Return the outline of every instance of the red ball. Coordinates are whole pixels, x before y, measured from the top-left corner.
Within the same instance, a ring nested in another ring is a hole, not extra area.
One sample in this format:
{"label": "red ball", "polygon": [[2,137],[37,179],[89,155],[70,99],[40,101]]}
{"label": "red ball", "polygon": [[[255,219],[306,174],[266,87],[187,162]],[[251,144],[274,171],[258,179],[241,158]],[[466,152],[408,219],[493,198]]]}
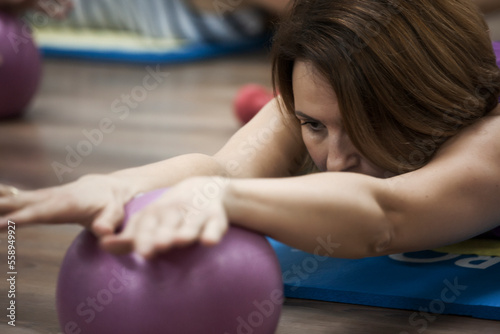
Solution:
{"label": "red ball", "polygon": [[41,74],[41,58],[39,52],[32,39],[30,32],[29,26],[16,16],[11,15],[0,12],[0,114],[0,118],[12,117],[21,115],[31,100],[37,90]]}
{"label": "red ball", "polygon": [[235,115],[241,124],[245,124],[251,120],[266,104],[274,98],[273,92],[261,86],[254,84],[250,84],[241,88],[238,92],[234,102],[234,111]]}

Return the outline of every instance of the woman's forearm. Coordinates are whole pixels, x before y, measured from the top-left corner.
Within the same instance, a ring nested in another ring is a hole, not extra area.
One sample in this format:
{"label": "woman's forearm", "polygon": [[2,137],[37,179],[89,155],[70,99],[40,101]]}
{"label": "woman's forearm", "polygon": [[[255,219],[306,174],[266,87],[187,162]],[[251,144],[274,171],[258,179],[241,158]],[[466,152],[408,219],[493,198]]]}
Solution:
{"label": "woman's forearm", "polygon": [[323,173],[300,177],[279,179],[231,180],[227,190],[225,204],[229,220],[234,224],[242,226],[270,236],[277,240],[292,246],[312,253],[323,244],[336,245],[334,254],[326,254],[336,257],[356,258],[379,255],[390,240],[388,235],[389,227],[386,217],[377,200],[377,192],[380,187],[380,180],[358,174],[336,173]]}
{"label": "woman's forearm", "polygon": [[187,154],[139,167],[130,168],[122,170],[109,174],[111,176],[127,183],[133,195],[143,192],[151,191],[155,189],[169,187],[187,178],[195,176],[226,176],[226,169],[216,159],[211,156],[200,154]]}
{"label": "woman's forearm", "polygon": [[141,167],[131,168],[110,174],[133,187],[134,194],[164,187],[168,187],[190,177],[201,176],[219,176],[235,178],[257,178],[280,177],[294,175],[300,167],[304,159],[305,148],[300,138],[300,129],[297,124],[290,124],[278,107],[277,103],[273,100],[266,105],[252,120],[237,132],[233,136],[217,153],[212,156],[201,154],[187,154]]}

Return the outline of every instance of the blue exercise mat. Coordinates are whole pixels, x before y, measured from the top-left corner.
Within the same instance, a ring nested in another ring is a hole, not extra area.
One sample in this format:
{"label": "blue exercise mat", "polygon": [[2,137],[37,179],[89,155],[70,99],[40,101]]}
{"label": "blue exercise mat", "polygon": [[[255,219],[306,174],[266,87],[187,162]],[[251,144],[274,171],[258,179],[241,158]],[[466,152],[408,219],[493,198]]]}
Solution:
{"label": "blue exercise mat", "polygon": [[267,37],[258,40],[242,41],[237,43],[225,44],[194,44],[167,51],[152,51],[146,50],[139,52],[132,52],[124,50],[101,50],[80,48],[74,49],[55,46],[41,46],[40,50],[45,57],[66,58],[91,60],[102,61],[125,62],[136,63],[181,63],[195,61],[222,56],[241,53],[263,49],[268,41]]}
{"label": "blue exercise mat", "polygon": [[[410,322],[416,326],[426,319],[431,319],[438,314],[449,314],[469,316],[486,319],[500,320],[500,257],[492,256],[465,255],[428,251],[352,260],[320,256],[296,250],[274,240],[270,241],[278,256],[282,270],[286,297],[356,304],[418,311],[410,316]],[[334,254],[336,245],[324,241],[318,245],[318,255]]]}
{"label": "blue exercise mat", "polygon": [[84,29],[68,29],[44,28],[34,30],[34,38],[44,56],[49,57],[69,58],[90,60],[137,63],[181,63],[262,49],[269,45],[269,35],[265,35],[233,41],[214,43],[195,43],[180,39],[162,38],[150,38],[127,32]]}

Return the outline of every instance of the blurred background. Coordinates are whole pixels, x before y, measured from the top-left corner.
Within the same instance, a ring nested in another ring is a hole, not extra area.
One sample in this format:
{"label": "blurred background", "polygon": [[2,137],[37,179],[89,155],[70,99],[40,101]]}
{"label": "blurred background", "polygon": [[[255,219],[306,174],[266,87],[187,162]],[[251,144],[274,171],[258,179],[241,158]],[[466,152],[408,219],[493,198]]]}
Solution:
{"label": "blurred background", "polygon": [[[500,13],[499,11],[495,11],[493,12],[485,15],[486,20],[491,30],[491,36],[493,41],[500,41]],[[498,1],[498,2],[500,6],[500,1]]]}

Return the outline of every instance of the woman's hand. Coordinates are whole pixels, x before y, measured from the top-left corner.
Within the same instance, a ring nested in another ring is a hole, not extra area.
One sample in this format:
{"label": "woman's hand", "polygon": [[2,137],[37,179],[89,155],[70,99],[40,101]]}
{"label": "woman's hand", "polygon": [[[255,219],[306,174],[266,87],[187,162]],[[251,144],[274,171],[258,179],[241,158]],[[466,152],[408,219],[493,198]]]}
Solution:
{"label": "woman's hand", "polygon": [[101,237],[105,235],[112,234],[121,223],[124,217],[124,206],[134,195],[119,179],[103,175],[87,175],[74,182],[55,187],[31,191],[20,190],[0,184],[0,229],[6,228],[8,219],[15,222],[19,226],[42,223],[43,224],[78,223],[89,229],[97,236]]}
{"label": "woman's hand", "polygon": [[123,230],[119,234],[107,235],[100,240],[103,248],[111,252],[119,254],[135,251],[146,258],[150,258],[159,252],[164,252],[173,247],[179,247],[186,246],[198,241],[205,245],[213,245],[219,242],[227,230],[229,225],[224,204],[224,198],[229,179],[217,177],[198,177],[188,179],[167,190],[160,198],[132,216]]}

